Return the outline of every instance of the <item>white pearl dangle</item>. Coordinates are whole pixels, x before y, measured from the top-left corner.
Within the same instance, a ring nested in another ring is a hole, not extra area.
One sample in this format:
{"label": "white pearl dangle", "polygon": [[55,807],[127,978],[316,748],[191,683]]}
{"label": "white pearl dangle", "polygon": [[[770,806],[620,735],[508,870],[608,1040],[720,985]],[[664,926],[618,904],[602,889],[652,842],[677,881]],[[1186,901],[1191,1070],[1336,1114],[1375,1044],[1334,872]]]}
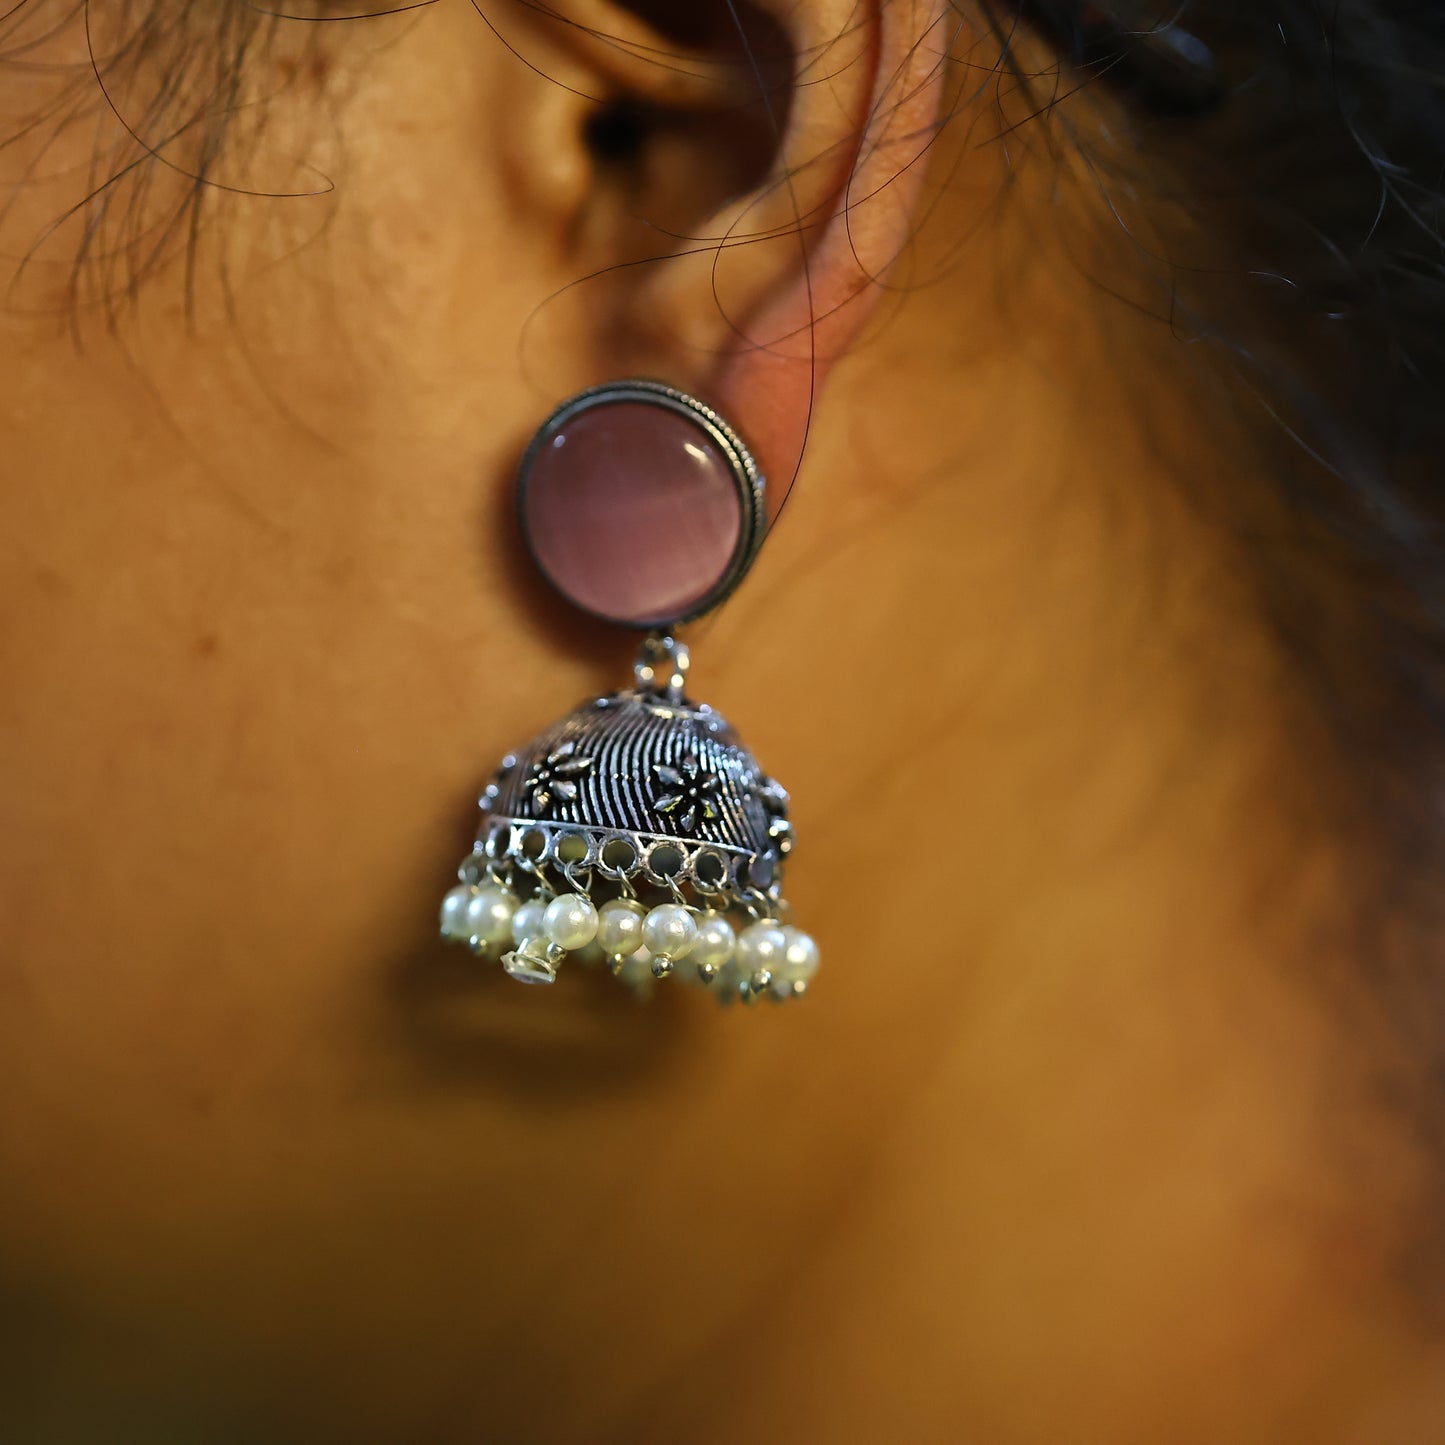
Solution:
{"label": "white pearl dangle", "polygon": [[737,942],[735,930],[724,914],[710,909],[701,915],[697,922],[697,935],[689,955],[689,963],[694,966],[701,981],[711,983],[719,973],[733,958]]}
{"label": "white pearl dangle", "polygon": [[509,890],[495,883],[479,886],[460,886],[451,890],[443,900],[440,924],[443,937],[453,941],[469,943],[477,953],[513,937],[513,920],[518,907],[518,900]]}
{"label": "white pearl dangle", "polygon": [[541,938],[543,934],[547,900],[538,896],[522,904],[515,910],[511,923],[511,936],[518,945]]}
{"label": "white pearl dangle", "polygon": [[820,966],[820,951],[816,942],[811,936],[792,926],[786,926],[780,930],[786,941],[782,959],[773,966],[773,988],[776,993],[784,993],[800,997]]}
{"label": "white pearl dangle", "polygon": [[614,899],[605,903],[599,911],[599,920],[596,940],[606,958],[615,966],[642,947],[642,932],[646,911],[641,904],[631,899]]}
{"label": "white pearl dangle", "polygon": [[685,981],[710,986],[722,978],[745,999],[766,994],[775,999],[802,996],[819,967],[819,945],[801,929],[769,920],[743,921],[740,929],[723,910],[694,908],[673,901],[648,908],[631,897],[612,898],[598,907],[584,891],[536,896],[521,902],[506,886],[490,881],[453,887],[443,899],[440,918],[441,935],[483,953],[509,941],[516,946],[502,958],[507,973],[524,982],[549,983],[555,980],[558,965],[568,953],[589,962],[606,961],[616,975],[636,987],[676,974]]}
{"label": "white pearl dangle", "polygon": [[750,981],[758,987],[765,987],[771,980],[773,970],[783,959],[787,946],[787,939],[780,926],[764,921],[751,924],[738,936],[736,956],[737,966],[745,981]]}
{"label": "white pearl dangle", "polygon": [[688,953],[696,941],[698,930],[697,924],[690,910],[681,904],[664,904],[654,908],[647,914],[642,927],[642,943],[653,956],[652,972],[655,977],[662,978],[671,973],[674,963]]}
{"label": "white pearl dangle", "polygon": [[599,912],[587,895],[574,893],[560,896],[552,900],[545,908],[542,920],[543,930],[552,943],[565,950],[574,951],[582,949],[596,937],[599,926]]}

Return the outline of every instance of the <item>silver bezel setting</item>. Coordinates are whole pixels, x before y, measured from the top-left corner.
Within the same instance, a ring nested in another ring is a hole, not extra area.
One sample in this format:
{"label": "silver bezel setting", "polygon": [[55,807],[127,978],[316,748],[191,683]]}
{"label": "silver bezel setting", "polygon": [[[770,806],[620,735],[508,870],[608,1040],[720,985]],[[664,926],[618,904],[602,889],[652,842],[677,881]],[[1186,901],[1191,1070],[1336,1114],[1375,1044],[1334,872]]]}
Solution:
{"label": "silver bezel setting", "polygon": [[[555,409],[533,436],[519,464],[515,495],[520,528],[532,562],[555,589],[582,612],[606,622],[645,633],[668,628],[701,617],[731,596],[748,572],[761,545],[766,531],[765,480],[747,445],[719,414],[693,396],[663,383],[639,378],[595,386],[574,396]],[[685,417],[705,433],[726,459],[739,496],[741,515],[739,538],[727,568],[717,583],[681,614],[636,621],[614,617],[578,603],[549,573],[539,557],[528,529],[525,504],[531,469],[539,452],[561,428],[584,412],[600,407],[631,402],[657,406]]]}

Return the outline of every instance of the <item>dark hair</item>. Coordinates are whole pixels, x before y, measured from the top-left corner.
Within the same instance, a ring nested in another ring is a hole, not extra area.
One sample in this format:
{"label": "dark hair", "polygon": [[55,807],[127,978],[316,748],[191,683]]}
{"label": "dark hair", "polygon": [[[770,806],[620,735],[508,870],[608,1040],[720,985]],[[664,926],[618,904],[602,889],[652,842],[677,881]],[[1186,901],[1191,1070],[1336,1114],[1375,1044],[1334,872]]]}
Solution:
{"label": "dark hair", "polygon": [[[1246,479],[1269,490],[1247,543],[1260,603],[1303,681],[1331,756],[1342,823],[1362,844],[1358,957],[1364,983],[1411,1063],[1445,1080],[1445,605],[1445,67],[1445,7],[1433,0],[1233,0],[1092,4],[1039,0],[1024,5],[994,2],[985,7],[1006,52],[1021,18],[1047,33],[1074,78],[1115,88],[1133,134],[1090,158],[1088,170],[1121,209],[1139,189],[1213,246],[1181,245],[1168,268],[1168,323],[1186,332],[1225,383],[1271,464]],[[1445,1144],[1434,1091],[1421,1123]]]}
{"label": "dark hair", "polygon": [[[1029,13],[1055,37],[1067,62],[1131,99],[1136,145],[1200,230],[1225,240],[1208,265],[1177,264],[1172,273],[1175,324],[1182,317],[1222,355],[1297,453],[1278,475],[1284,498],[1323,544],[1334,544],[1337,580],[1352,589],[1375,625],[1367,643],[1371,664],[1353,675],[1356,692],[1368,677],[1399,705],[1396,733],[1361,732],[1351,739],[1357,757],[1402,767],[1432,833],[1445,825],[1445,772],[1425,742],[1445,745],[1445,488],[1438,460],[1445,437],[1445,7],[1428,0],[1176,0],[1167,6],[1126,0],[1108,6],[1037,0],[1021,7],[990,5],[996,28]],[[1299,628],[1296,646],[1322,641],[1318,626]],[[1112,158],[1099,155],[1096,175],[1109,176]]]}

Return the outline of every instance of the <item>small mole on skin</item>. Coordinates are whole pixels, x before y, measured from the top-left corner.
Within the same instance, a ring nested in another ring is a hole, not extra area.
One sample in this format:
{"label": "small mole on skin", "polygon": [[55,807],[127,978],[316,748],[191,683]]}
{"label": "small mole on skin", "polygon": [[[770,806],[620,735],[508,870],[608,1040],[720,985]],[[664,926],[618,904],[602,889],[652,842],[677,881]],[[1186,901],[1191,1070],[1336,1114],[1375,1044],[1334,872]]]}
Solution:
{"label": "small mole on skin", "polygon": [[218,636],[213,633],[204,633],[199,636],[195,643],[195,653],[199,658],[214,659],[220,654],[221,645]]}

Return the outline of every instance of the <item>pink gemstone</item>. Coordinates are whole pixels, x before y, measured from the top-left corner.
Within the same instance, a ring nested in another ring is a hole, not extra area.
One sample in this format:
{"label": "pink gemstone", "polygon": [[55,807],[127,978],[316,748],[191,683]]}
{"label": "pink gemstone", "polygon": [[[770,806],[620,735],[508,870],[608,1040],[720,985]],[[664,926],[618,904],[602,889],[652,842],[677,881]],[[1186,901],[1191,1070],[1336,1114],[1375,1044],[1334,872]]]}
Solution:
{"label": "pink gemstone", "polygon": [[590,406],[542,441],[525,476],[521,504],[523,525],[538,564],[555,587],[578,606],[614,622],[632,626],[661,625],[687,616],[723,585],[735,563],[744,527],[744,504],[730,460],[703,429],[683,415],[660,406],[631,400]]}

